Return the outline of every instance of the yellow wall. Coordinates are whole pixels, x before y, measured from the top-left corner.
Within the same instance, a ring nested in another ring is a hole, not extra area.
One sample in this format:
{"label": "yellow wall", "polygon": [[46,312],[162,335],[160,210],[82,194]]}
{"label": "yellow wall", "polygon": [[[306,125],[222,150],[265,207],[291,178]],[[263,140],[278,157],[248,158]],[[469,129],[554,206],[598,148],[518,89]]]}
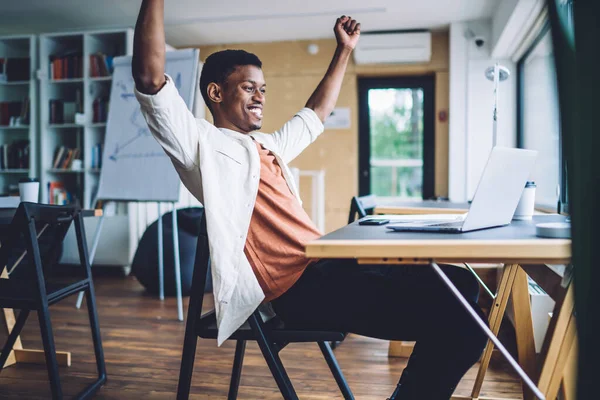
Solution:
{"label": "yellow wall", "polygon": [[[436,90],[435,95],[436,118],[435,131],[436,139],[435,162],[435,195],[447,195],[448,143],[448,122],[440,122],[437,118],[438,111],[448,111],[448,78],[449,50],[447,32],[433,33],[432,44],[432,59],[428,64],[356,66],[351,60],[344,79],[337,106],[350,108],[352,123],[350,129],[325,131],[316,142],[292,162],[291,166],[306,170],[325,169],[326,189],[326,233],[346,224],[351,196],[358,194],[358,78],[372,76],[435,75]],[[263,63],[263,70],[267,84],[267,100],[264,109],[265,118],[262,131],[269,132],[277,129],[301,109],[325,73],[335,48],[335,39],[328,40],[275,42],[271,43],[233,44],[199,47],[202,60],[214,52],[225,49],[242,49],[256,54]],[[310,190],[309,177],[301,181],[301,193],[306,210],[310,213]],[[319,49],[318,55],[311,55],[306,51],[309,43],[318,43]]]}

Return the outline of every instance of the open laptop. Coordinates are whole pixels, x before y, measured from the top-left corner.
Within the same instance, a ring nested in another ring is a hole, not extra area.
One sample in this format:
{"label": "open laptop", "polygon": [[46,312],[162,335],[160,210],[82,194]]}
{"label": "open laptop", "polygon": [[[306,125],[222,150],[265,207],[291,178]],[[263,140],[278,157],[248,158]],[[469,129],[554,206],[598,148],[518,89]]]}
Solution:
{"label": "open laptop", "polygon": [[468,213],[457,216],[444,216],[438,220],[432,216],[428,216],[422,220],[392,221],[386,228],[396,231],[422,231],[458,233],[507,225],[510,223],[535,162],[538,151],[511,148],[495,147],[491,152],[475,193]]}

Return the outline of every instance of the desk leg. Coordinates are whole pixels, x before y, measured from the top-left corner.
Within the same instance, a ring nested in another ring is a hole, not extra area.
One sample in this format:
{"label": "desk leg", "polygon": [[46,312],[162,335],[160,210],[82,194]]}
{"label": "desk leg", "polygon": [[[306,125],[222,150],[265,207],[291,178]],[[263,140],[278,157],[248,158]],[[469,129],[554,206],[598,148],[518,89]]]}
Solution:
{"label": "desk leg", "polygon": [[[10,353],[4,367],[7,367],[18,362],[15,355],[15,350],[19,350],[23,349],[22,344],[20,337],[17,338],[13,346],[13,350]],[[12,309],[4,309],[3,311],[7,327],[8,333],[9,335],[14,327],[16,320],[14,312]]]}
{"label": "desk leg", "polygon": [[577,361],[578,347],[576,339],[574,345],[573,345],[569,354],[567,364],[563,375],[562,388],[562,398],[566,400],[576,400],[576,392],[577,370]]}
{"label": "desk leg", "polygon": [[[489,327],[493,334],[497,335],[505,312],[509,297],[512,288],[518,271],[520,267],[515,263],[510,265],[505,265],[501,279],[499,283],[495,300],[489,318]],[[483,382],[491,357],[494,346],[489,339],[481,359],[480,365],[471,396],[474,399],[478,399],[480,394]]]}
{"label": "desk leg", "polygon": [[[534,380],[537,374],[536,359],[536,355],[531,307],[529,295],[529,286],[526,272],[520,267],[518,267],[510,297],[512,301],[512,308],[514,319],[514,324],[519,363],[527,374]],[[533,392],[529,389],[527,385],[523,385],[523,400],[534,400]]]}
{"label": "desk leg", "polygon": [[401,357],[408,358],[412,353],[414,348],[415,342],[411,341],[390,341],[389,346],[388,353],[388,357]]}
{"label": "desk leg", "polygon": [[566,368],[569,363],[569,358],[573,357],[572,353],[576,350],[576,328],[574,312],[574,305],[573,285],[570,284],[564,299],[561,305],[557,307],[558,311],[556,318],[556,323],[552,332],[549,328],[548,334],[552,335],[546,351],[538,385],[539,389],[543,392],[547,399],[552,399],[556,398],[559,390],[561,381],[566,371]]}
{"label": "desk leg", "polygon": [[[16,320],[14,312],[12,309],[4,309],[3,311],[5,319],[8,332],[6,333],[10,334],[15,324]],[[13,349],[9,355],[4,367],[7,367],[16,363],[17,362],[14,350],[19,350],[23,348],[22,343],[20,337],[17,337]],[[6,271],[6,267],[3,267],[0,276],[1,279],[8,279],[8,272]]]}
{"label": "desk leg", "polygon": [[[20,337],[17,337],[12,350],[3,368],[19,363],[29,363],[44,364],[46,363],[44,350],[37,350],[23,349],[22,343]],[[3,309],[3,313],[5,318],[7,328],[9,335],[15,325],[16,321],[14,312],[12,309]],[[60,352],[56,351],[57,361],[60,366],[71,366],[71,352]],[[1,278],[8,279],[8,274],[4,268],[2,271]]]}

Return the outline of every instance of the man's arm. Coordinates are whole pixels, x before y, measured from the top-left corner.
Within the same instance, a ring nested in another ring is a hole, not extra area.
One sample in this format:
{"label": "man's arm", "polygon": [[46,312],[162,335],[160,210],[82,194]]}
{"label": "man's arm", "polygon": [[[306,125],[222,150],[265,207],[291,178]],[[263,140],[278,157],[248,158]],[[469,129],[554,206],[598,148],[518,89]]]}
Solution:
{"label": "man's arm", "polygon": [[337,46],[333,58],[325,75],[307,102],[306,107],[314,110],[317,115],[322,122],[330,115],[334,108],[340,91],[342,82],[351,53],[359,39],[360,33],[360,24],[355,20],[350,17],[343,16],[337,19],[334,29],[337,42]]}
{"label": "man's arm", "polygon": [[164,21],[164,0],[143,0],[135,28],[132,65],[132,74],[138,91],[147,94],[155,94],[165,85],[165,44]]}
{"label": "man's arm", "polygon": [[165,75],[164,0],[143,0],[135,29],[132,65],[132,73],[136,86],[134,92],[143,115],[152,134],[176,165],[187,170],[198,167],[199,160],[199,137],[209,131],[210,125],[204,120],[196,120],[185,104],[172,80]]}
{"label": "man's arm", "polygon": [[327,72],[306,104],[306,108],[299,112],[279,130],[268,138],[274,141],[280,154],[287,164],[296,157],[323,132],[323,122],[332,112],[338,98],[349,57],[357,42],[360,34],[360,25],[350,17],[343,16],[337,19],[334,30],[337,41],[337,47]]}

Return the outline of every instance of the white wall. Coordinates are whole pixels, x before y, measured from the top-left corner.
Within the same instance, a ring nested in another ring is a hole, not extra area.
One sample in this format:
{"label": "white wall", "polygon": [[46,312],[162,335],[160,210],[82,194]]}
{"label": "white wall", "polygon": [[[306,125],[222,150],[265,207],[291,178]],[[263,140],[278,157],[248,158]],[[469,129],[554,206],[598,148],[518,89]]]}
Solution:
{"label": "white wall", "polygon": [[450,32],[449,93],[449,187],[449,198],[455,201],[463,201],[466,197],[466,187],[465,180],[467,167],[466,146],[466,136],[467,80],[468,63],[467,48],[467,40],[463,37],[467,27],[465,23],[453,23],[450,27]]}
{"label": "white wall", "polygon": [[[498,134],[497,145],[502,146],[516,146],[516,66],[511,60],[503,59],[496,60],[491,57],[491,47],[492,39],[491,20],[479,20],[451,24],[450,29],[450,133],[449,178],[449,195],[452,201],[465,201],[471,199],[488,157],[492,144],[493,110],[493,82],[487,80],[484,74],[485,70],[496,62],[507,67],[511,73],[511,77],[506,81],[500,83],[498,110]],[[473,36],[484,39],[484,45],[478,48]]]}
{"label": "white wall", "polygon": [[513,58],[518,53],[517,58],[522,54],[524,45],[526,46],[534,39],[528,35],[536,25],[541,23],[540,16],[544,17],[545,0],[500,0],[494,13],[492,19],[491,53],[494,57]]}
{"label": "white wall", "polygon": [[519,2],[519,0],[500,0],[497,5],[497,7],[492,17],[491,24],[491,48],[494,49],[500,45],[502,47],[502,43],[505,39],[503,34],[507,25],[508,25],[514,10]]}

